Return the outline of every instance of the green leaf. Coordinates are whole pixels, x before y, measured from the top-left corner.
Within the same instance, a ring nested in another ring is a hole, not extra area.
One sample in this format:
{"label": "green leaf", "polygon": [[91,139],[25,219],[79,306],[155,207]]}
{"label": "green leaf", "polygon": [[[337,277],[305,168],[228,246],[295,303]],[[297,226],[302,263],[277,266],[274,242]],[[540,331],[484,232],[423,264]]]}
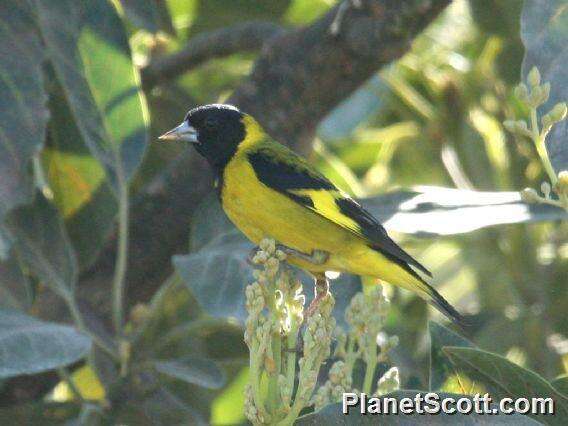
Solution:
{"label": "green leaf", "polygon": [[223,373],[212,360],[201,358],[193,358],[187,357],[179,360],[167,360],[153,362],[157,371],[170,377],[181,380],[185,382],[209,389],[219,389],[225,384],[225,377]]}
{"label": "green leaf", "polygon": [[121,0],[121,2],[127,17],[135,25],[143,28],[150,32],[155,33],[161,30],[171,34],[175,33],[167,6],[165,0]]}
{"label": "green leaf", "polygon": [[249,380],[250,371],[248,367],[244,367],[236,376],[232,382],[227,385],[211,404],[211,416],[210,420],[211,424],[242,424],[245,420],[244,412],[243,408],[245,403],[245,388]]}
{"label": "green leaf", "polygon": [[73,115],[62,88],[52,70],[48,73],[50,82],[49,89],[51,118],[49,122],[49,135],[47,146],[43,151],[42,162],[49,185],[54,195],[54,202],[65,221],[65,224],[82,270],[90,265],[106,242],[117,212],[117,203],[104,169],[97,158],[93,157],[84,143],[76,121],[70,119]]}
{"label": "green leaf", "polygon": [[568,219],[568,213],[560,208],[543,204],[529,204],[522,202],[518,192],[485,192],[425,186],[409,190],[397,191],[360,201],[387,229],[399,232],[424,236],[451,235],[471,232],[486,227],[506,224],[535,222]]}
{"label": "green leaf", "polygon": [[334,4],[325,0],[292,0],[290,5],[284,17],[286,22],[293,25],[303,25],[308,24],[327,11]]}
{"label": "green leaf", "polygon": [[145,103],[142,97],[127,38],[121,21],[112,5],[107,0],[94,0],[87,2],[37,0],[36,5],[39,25],[55,75],[61,86],[71,113],[84,142],[103,166],[116,193],[132,177],[140,163],[147,143],[147,128],[145,116]]}
{"label": "green leaf", "polygon": [[[300,417],[294,424],[298,426],[320,425],[324,424],[328,426],[353,425],[419,425],[425,424],[432,425],[492,425],[496,424],[533,425],[540,424],[521,414],[505,415],[496,414],[491,416],[480,414],[445,414],[441,412],[437,414],[420,414],[416,413],[404,415],[399,413],[395,415],[375,414],[377,415],[368,414],[364,415],[360,414],[360,407],[352,407],[348,415],[342,414],[342,403],[329,404],[318,412]],[[414,390],[401,390],[389,394],[384,397],[405,398],[414,399],[417,394],[424,396],[427,392]],[[448,397],[473,399],[465,395],[446,393],[436,393],[442,398]]]}
{"label": "green leaf", "polygon": [[17,206],[30,202],[33,197],[34,186],[30,170],[30,160],[41,148],[44,142],[48,115],[46,104],[47,98],[43,87],[42,66],[45,56],[33,17],[33,13],[28,2],[16,0],[5,0],[0,3],[0,40],[0,100],[0,174],[0,225],[7,212]]}
{"label": "green leaf", "polygon": [[539,421],[545,421],[550,424],[565,424],[565,420],[568,416],[568,398],[562,395],[538,374],[523,368],[509,361],[504,357],[477,349],[460,347],[445,347],[444,351],[458,370],[467,375],[472,379],[485,385],[494,400],[506,397],[517,398],[554,398],[555,416],[551,417],[535,416],[534,418]]}
{"label": "green leaf", "polygon": [[87,336],[80,333],[73,327],[41,321],[17,311],[5,309],[0,309],[0,355],[0,378],[7,378],[25,374],[34,374],[70,364],[84,358],[91,349],[91,339]]}
{"label": "green leaf", "polygon": [[233,0],[229,2],[225,0],[198,0],[197,15],[192,23],[191,31],[193,34],[227,26],[240,22],[256,20],[269,21],[277,21],[286,11],[292,0]]}
{"label": "green leaf", "polygon": [[[540,109],[540,115],[548,112],[557,102],[568,102],[568,70],[566,66],[568,62],[568,10],[565,0],[526,0],[524,6],[521,18],[521,37],[525,47],[525,55],[522,68],[524,79],[533,66],[537,66],[541,74],[542,81],[551,83],[550,99]],[[568,170],[568,120],[565,120],[555,126],[547,137],[546,144],[551,162],[556,171]]]}
{"label": "green leaf", "polygon": [[6,220],[6,226],[14,238],[14,245],[23,264],[27,267],[55,292],[65,298],[69,297],[73,293],[77,277],[77,264],[74,250],[70,244],[61,219],[56,208],[45,199],[39,192],[33,204],[20,207],[10,213]]}
{"label": "green leaf", "polygon": [[428,325],[429,327],[430,343],[431,347],[430,352],[430,379],[429,390],[434,391],[441,389],[444,384],[455,372],[452,364],[442,349],[447,346],[460,347],[475,347],[472,343],[451,330],[436,322],[430,321]]}
{"label": "green leaf", "polygon": [[33,298],[33,294],[30,282],[23,272],[16,255],[12,253],[9,257],[5,259],[0,258],[0,308],[11,308],[23,310],[29,309],[32,303]]}

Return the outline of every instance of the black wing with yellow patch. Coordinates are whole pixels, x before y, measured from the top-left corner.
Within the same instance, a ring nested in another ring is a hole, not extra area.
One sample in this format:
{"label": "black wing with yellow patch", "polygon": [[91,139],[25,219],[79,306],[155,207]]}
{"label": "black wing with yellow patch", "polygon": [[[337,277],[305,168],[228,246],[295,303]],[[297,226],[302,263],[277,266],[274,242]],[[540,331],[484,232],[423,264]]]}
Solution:
{"label": "black wing with yellow patch", "polygon": [[386,231],[376,219],[355,201],[340,191],[327,179],[312,168],[305,160],[286,148],[270,146],[260,148],[247,155],[258,179],[269,187],[287,196],[294,201],[368,241],[369,246],[378,251],[419,278],[409,265],[413,266],[431,277],[430,272],[395,243],[388,235]]}

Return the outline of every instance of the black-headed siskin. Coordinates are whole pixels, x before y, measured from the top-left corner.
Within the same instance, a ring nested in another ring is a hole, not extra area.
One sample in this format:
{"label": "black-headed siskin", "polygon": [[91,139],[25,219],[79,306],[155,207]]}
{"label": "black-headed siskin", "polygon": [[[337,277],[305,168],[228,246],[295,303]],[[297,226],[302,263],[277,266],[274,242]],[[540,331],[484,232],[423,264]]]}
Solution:
{"label": "black-headed siskin", "polygon": [[377,278],[417,293],[451,319],[457,322],[463,321],[461,316],[420,274],[431,276],[428,270],[396,244],[377,220],[349,196],[337,189],[335,185],[317,171],[303,158],[268,136],[253,117],[230,105],[212,104],[190,110],[181,124],[160,137],[160,139],[190,142],[209,163],[217,177],[222,207],[234,224],[256,245],[264,238],[272,238],[290,250],[287,261],[321,278],[326,271],[336,271]]}

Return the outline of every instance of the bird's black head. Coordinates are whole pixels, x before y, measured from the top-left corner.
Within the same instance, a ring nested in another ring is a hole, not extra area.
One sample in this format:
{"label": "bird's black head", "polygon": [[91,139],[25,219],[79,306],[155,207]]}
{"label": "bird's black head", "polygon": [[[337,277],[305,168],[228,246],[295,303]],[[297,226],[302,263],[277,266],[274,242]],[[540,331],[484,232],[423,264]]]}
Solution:
{"label": "bird's black head", "polygon": [[174,140],[191,142],[199,153],[218,171],[223,168],[235,153],[240,142],[244,141],[246,130],[243,121],[244,114],[234,106],[221,104],[213,104],[198,107],[189,111],[184,120],[180,125],[160,137],[161,140]]}

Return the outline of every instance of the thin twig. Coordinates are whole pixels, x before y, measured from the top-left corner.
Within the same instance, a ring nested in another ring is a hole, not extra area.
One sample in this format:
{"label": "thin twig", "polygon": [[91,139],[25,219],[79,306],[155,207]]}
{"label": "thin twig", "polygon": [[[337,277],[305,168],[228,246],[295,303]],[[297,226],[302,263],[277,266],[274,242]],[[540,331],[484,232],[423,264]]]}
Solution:
{"label": "thin twig", "polygon": [[128,343],[124,341],[123,331],[124,313],[125,308],[124,301],[128,252],[129,205],[128,190],[128,185],[122,173],[118,173],[119,187],[118,214],[118,242],[113,285],[112,313],[116,336],[119,347],[120,370],[122,376],[126,376],[128,366],[129,356]]}
{"label": "thin twig", "polygon": [[170,80],[196,67],[207,60],[230,55],[239,52],[259,50],[267,40],[284,32],[283,28],[273,23],[252,21],[238,24],[217,30],[200,34],[190,39],[185,47],[173,54],[157,58],[141,70],[142,81],[144,88],[150,89],[162,81]]}
{"label": "thin twig", "polygon": [[548,154],[546,150],[545,141],[545,136],[540,133],[538,122],[537,113],[536,107],[531,109],[530,117],[531,125],[532,137],[536,147],[538,153],[541,159],[541,161],[550,180],[552,185],[555,185],[558,179],[549,158]]}

